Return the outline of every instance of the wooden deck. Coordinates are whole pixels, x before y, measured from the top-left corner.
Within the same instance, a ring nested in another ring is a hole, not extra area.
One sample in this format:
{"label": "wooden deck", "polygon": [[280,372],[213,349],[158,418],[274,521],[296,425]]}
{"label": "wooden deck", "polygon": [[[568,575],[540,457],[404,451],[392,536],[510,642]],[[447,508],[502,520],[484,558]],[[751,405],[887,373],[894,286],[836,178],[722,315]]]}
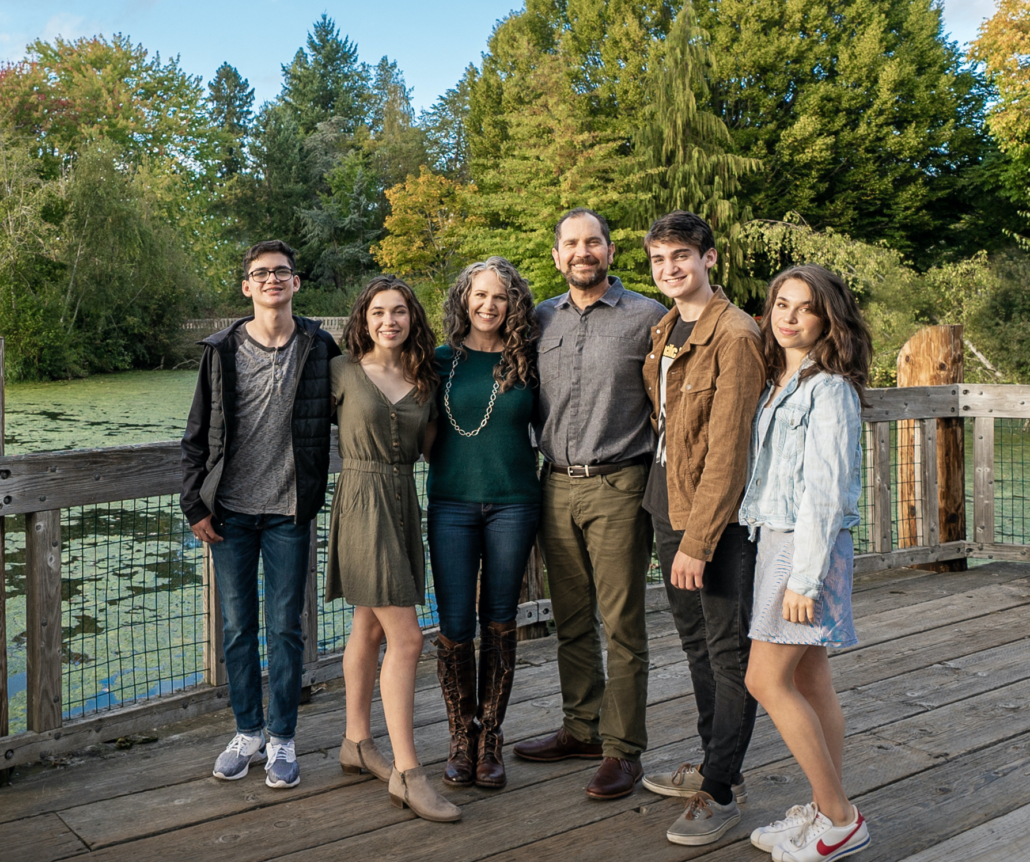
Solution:
{"label": "wooden deck", "polygon": [[[0,857],[7,862],[43,862],[86,855],[95,860],[182,860],[328,862],[363,860],[636,860],[767,861],[748,841],[749,829],[779,817],[788,805],[805,800],[807,786],[767,717],[761,713],[745,766],[750,795],[741,823],[717,844],[695,849],[670,845],[663,834],[683,805],[641,789],[625,799],[595,803],[582,792],[595,763],[529,764],[508,754],[509,784],[505,791],[445,790],[464,811],[459,824],[430,824],[391,806],[385,786],[373,778],[344,776],[335,759],[344,720],[342,686],[336,682],[302,707],[297,740],[303,781],[295,790],[269,790],[259,768],[239,782],[222,783],[209,776],[212,762],[233,731],[227,711],[169,726],[124,748],[104,744],[51,764],[16,769],[11,786],[0,788]],[[832,662],[847,721],[846,786],[870,822],[872,846],[855,858],[868,862],[1030,860],[1030,564],[993,563],[963,574],[932,574],[903,569],[858,578],[854,606],[861,646],[835,654]],[[652,666],[649,697],[650,750],[644,756],[645,769],[661,770],[698,757],[689,673],[669,616],[657,596],[649,621]],[[521,645],[514,695],[505,727],[509,743],[554,731],[561,717],[553,638]],[[439,777],[447,747],[446,721],[432,661],[422,662],[416,698],[417,742],[431,773]],[[386,734],[377,708],[377,736]]]}

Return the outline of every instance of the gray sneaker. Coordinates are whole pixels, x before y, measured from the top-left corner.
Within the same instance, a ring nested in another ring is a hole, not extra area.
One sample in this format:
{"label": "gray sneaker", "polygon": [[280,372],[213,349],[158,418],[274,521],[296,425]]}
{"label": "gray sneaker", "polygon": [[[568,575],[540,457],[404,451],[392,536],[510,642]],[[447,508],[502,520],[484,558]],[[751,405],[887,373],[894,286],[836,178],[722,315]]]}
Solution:
{"label": "gray sneaker", "polygon": [[263,734],[253,735],[237,733],[217,759],[212,774],[217,778],[225,780],[236,780],[247,776],[250,763],[265,761],[266,756],[266,748]]}
{"label": "gray sneaker", "polygon": [[670,842],[682,845],[703,845],[715,842],[740,821],[740,811],[735,800],[726,805],[719,805],[708,793],[698,792],[687,801],[685,811],[668,830],[667,837]]}
{"label": "gray sneaker", "polygon": [[[699,766],[695,766],[689,763],[683,763],[673,772],[668,772],[646,775],[643,780],[643,786],[655,793],[666,796],[690,797],[701,790],[703,778]],[[731,789],[738,804],[743,804],[747,802],[748,793],[745,780],[742,775],[740,783],[732,785]]]}
{"label": "gray sneaker", "polygon": [[296,758],[294,741],[290,739],[281,743],[269,742],[267,747],[268,760],[265,766],[266,776],[266,784],[273,788],[287,788],[296,786],[300,782],[299,767]]}

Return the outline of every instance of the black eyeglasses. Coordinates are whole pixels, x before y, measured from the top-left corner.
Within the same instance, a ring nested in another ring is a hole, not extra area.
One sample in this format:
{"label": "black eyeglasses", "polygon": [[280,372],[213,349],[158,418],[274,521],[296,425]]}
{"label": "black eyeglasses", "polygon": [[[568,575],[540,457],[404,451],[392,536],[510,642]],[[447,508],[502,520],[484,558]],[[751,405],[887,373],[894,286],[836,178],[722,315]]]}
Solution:
{"label": "black eyeglasses", "polygon": [[260,283],[265,283],[272,279],[278,282],[282,282],[286,281],[294,275],[295,271],[289,268],[282,267],[274,270],[264,269],[259,269],[253,270],[248,274],[247,278]]}

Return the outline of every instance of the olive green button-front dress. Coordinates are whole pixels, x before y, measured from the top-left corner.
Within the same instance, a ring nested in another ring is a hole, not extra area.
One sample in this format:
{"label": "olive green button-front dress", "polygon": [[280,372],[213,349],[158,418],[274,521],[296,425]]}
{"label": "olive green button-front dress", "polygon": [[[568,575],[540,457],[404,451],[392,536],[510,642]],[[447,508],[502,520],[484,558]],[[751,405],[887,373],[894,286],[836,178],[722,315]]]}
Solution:
{"label": "olive green button-front dress", "polygon": [[334,358],[330,365],[332,393],[336,399],[342,467],[336,485],[332,508],[325,601],[342,597],[352,605],[369,607],[412,606],[425,603],[425,557],[421,528],[421,513],[416,490],[413,464],[420,458],[427,424],[436,418],[435,398],[419,405],[413,389],[396,403],[392,403],[360,366],[345,355]]}

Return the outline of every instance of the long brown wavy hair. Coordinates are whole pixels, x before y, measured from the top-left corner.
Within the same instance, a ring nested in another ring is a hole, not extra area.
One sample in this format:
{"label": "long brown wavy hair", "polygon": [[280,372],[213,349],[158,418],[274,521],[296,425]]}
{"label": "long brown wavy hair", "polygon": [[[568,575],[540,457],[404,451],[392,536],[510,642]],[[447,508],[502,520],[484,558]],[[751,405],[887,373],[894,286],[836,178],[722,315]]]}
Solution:
{"label": "long brown wavy hair", "polygon": [[396,290],[404,296],[410,315],[410,332],[402,347],[405,376],[417,387],[416,401],[421,405],[434,395],[440,379],[434,367],[435,338],[424,310],[412,290],[405,282],[393,275],[382,275],[374,278],[365,286],[355,301],[341,341],[345,342],[351,361],[357,363],[365,355],[373,350],[374,344],[368,330],[367,313],[373,298],[383,291]]}
{"label": "long brown wavy hair", "polygon": [[811,364],[801,374],[800,380],[820,371],[841,376],[849,381],[856,391],[863,406],[869,406],[865,393],[872,350],[871,336],[854,297],[843,280],[836,274],[819,265],[808,264],[791,267],[778,274],[770,283],[760,326],[766,363],[770,377],[776,380],[786,368],[786,358],[772,331],[771,314],[780,289],[789,279],[797,279],[809,285],[812,300],[808,307],[823,323],[823,331],[808,354]]}
{"label": "long brown wavy hair", "polygon": [[492,271],[504,286],[507,296],[507,313],[500,332],[503,343],[501,359],[494,370],[494,378],[500,385],[500,391],[505,392],[516,384],[531,385],[536,378],[536,344],[539,334],[539,328],[531,293],[526,281],[509,261],[500,256],[491,256],[485,261],[473,263],[463,270],[447,294],[443,311],[443,323],[449,345],[463,356],[467,353],[462,343],[472,329],[468,311],[469,296],[476,276],[486,271]]}

